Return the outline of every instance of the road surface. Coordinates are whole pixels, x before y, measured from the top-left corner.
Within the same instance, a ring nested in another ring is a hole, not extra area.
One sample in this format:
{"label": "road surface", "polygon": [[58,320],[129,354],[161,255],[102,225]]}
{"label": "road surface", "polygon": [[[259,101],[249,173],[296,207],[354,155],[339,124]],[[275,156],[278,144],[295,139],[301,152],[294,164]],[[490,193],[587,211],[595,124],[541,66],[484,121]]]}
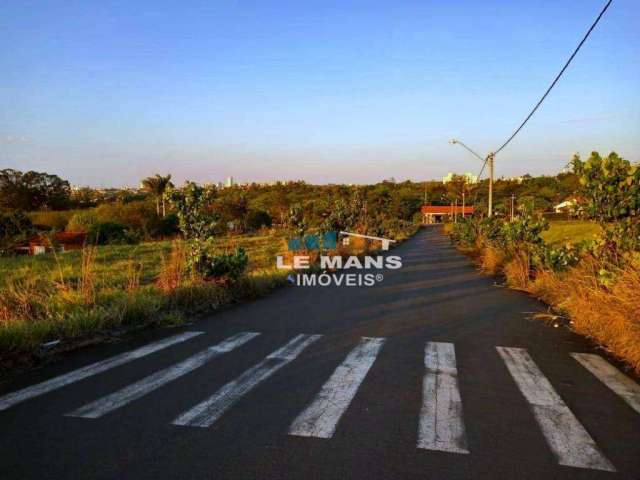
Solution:
{"label": "road surface", "polygon": [[545,308],[527,295],[496,286],[493,280],[478,274],[468,259],[456,252],[436,228],[428,228],[389,253],[403,257],[403,269],[383,271],[384,280],[371,287],[290,287],[258,301],[232,308],[186,328],[154,330],[127,342],[87,349],[25,376],[0,390],[0,479],[88,478],[105,479],[224,479],[389,479],[640,478],[640,388],[613,362],[578,335],[530,319],[531,313]]}

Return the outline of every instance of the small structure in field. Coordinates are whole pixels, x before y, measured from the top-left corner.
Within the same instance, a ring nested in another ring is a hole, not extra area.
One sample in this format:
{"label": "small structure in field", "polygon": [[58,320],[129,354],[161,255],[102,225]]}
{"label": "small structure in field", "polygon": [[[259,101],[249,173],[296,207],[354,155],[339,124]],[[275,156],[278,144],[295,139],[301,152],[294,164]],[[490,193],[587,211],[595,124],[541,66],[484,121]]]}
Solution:
{"label": "small structure in field", "polygon": [[83,248],[88,234],[84,232],[58,232],[47,235],[37,235],[29,240],[29,255],[38,255],[54,251],[59,252],[63,252],[73,250],[79,250]]}
{"label": "small structure in field", "polygon": [[553,207],[555,213],[571,213],[578,209],[578,203],[575,198],[571,198],[564,201],[558,204]]}
{"label": "small structure in field", "polygon": [[463,217],[473,215],[474,211],[474,206],[467,206],[463,207],[459,205],[455,205],[424,205],[421,207],[421,211],[423,218],[422,224],[429,224],[440,223],[444,221],[448,218],[453,219],[455,216],[459,216]]}

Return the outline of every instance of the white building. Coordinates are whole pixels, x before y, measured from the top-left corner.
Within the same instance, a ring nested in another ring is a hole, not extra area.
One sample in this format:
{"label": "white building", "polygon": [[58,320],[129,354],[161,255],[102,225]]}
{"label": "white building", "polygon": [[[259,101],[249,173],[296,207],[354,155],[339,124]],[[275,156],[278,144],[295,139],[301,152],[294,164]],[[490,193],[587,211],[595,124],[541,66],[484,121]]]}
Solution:
{"label": "white building", "polygon": [[225,184],[226,187],[231,187],[235,185],[235,182],[233,177],[231,176],[226,179]]}

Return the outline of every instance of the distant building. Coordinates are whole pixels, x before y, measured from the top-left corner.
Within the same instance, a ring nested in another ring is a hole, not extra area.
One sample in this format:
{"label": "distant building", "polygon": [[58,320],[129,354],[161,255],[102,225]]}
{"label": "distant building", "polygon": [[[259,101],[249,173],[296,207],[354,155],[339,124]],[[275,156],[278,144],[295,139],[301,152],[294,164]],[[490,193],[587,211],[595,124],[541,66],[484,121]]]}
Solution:
{"label": "distant building", "polygon": [[444,176],[442,180],[443,184],[446,184],[452,181],[454,176],[460,176],[465,178],[468,185],[469,184],[473,184],[477,183],[478,179],[478,177],[468,172],[466,174],[460,175],[453,173],[449,173],[445,176]]}
{"label": "distant building", "polygon": [[474,211],[474,206],[465,206],[464,208],[460,205],[444,205],[440,206],[436,205],[424,205],[421,207],[421,211],[423,218],[423,224],[431,224],[444,222],[443,221],[448,218],[452,218],[457,215],[462,216],[466,216],[473,215]]}
{"label": "distant building", "polygon": [[33,237],[29,240],[28,249],[29,255],[38,255],[54,251],[61,252],[61,253],[72,250],[78,250],[82,249],[85,243],[87,236],[86,232],[57,232],[48,236],[40,235]]}
{"label": "distant building", "polygon": [[225,183],[225,187],[233,187],[235,184],[234,178],[231,176],[230,176],[226,179]]}
{"label": "distant building", "polygon": [[554,211],[557,213],[570,213],[574,212],[577,208],[578,204],[576,199],[568,199],[554,206]]}
{"label": "distant building", "polygon": [[522,184],[525,179],[523,176],[518,176],[516,177],[501,177],[501,180],[513,182],[517,182],[518,184]]}

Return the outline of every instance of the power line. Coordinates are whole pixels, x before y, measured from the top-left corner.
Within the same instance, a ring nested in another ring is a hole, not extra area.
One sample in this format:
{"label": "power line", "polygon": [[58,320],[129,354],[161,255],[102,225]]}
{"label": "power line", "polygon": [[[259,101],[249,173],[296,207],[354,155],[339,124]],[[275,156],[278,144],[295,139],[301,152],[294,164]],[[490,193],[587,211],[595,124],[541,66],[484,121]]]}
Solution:
{"label": "power line", "polygon": [[612,2],[612,0],[609,0],[604,7],[594,22],[584,36],[562,69],[541,98],[532,110],[520,125],[509,138],[505,141],[503,145],[494,152],[496,154],[506,147],[519,132],[533,115],[543,102],[558,81],[580,49],[596,26]]}
{"label": "power line", "polygon": [[477,177],[477,181],[479,182],[483,172],[484,172],[484,170],[488,161],[488,156],[484,161],[484,162],[480,171]]}

